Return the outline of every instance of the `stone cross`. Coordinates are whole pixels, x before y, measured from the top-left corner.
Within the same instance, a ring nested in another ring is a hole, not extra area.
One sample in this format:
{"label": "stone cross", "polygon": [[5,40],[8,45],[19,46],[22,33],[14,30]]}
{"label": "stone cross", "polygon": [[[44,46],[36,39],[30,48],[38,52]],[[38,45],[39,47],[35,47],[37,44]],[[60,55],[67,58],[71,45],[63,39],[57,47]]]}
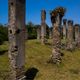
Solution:
{"label": "stone cross", "polygon": [[61,41],[60,30],[62,17],[64,16],[65,9],[61,7],[59,8],[58,8],[52,11],[51,14],[51,20],[53,27],[53,46],[52,55],[50,61],[50,62],[55,63],[60,63],[61,61],[61,49],[60,51],[61,45]]}
{"label": "stone cross", "polygon": [[45,24],[46,16],[46,12],[47,11],[43,10],[41,12],[41,44],[45,44],[46,40],[46,22]]}
{"label": "stone cross", "polygon": [[73,35],[73,22],[74,21],[70,20],[68,22],[68,26],[67,39],[67,48],[68,50],[72,50],[73,48],[73,40],[74,42]]}
{"label": "stone cross", "polygon": [[10,73],[11,77],[10,75],[11,79],[9,80],[25,80],[23,79],[24,77],[24,72],[25,58],[25,2],[26,4],[25,0],[8,0],[9,8],[9,25],[8,29],[9,43],[9,55],[10,63],[11,71],[11,75]]}

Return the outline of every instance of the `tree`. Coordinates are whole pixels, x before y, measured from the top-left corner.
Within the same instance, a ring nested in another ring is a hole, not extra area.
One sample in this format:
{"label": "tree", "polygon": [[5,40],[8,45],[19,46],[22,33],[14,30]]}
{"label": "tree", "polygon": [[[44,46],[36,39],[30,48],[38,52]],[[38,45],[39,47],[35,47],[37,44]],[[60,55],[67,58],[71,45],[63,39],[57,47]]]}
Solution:
{"label": "tree", "polygon": [[37,33],[36,29],[37,31],[37,26],[35,25],[31,22],[29,22],[26,26],[26,27],[28,31],[28,39],[36,39],[37,37]]}
{"label": "tree", "polygon": [[4,43],[3,42],[8,40],[8,28],[2,25],[0,25],[0,44]]}

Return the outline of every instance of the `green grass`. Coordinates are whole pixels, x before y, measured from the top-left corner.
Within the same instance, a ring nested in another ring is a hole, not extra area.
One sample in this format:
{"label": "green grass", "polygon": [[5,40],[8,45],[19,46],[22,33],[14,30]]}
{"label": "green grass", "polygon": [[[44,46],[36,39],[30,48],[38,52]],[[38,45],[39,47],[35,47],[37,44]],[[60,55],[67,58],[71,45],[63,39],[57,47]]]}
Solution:
{"label": "green grass", "polygon": [[[33,68],[33,67],[39,70],[38,71],[38,72],[34,79],[35,80],[80,80],[80,50],[76,50],[72,52],[66,51],[64,50],[62,51],[64,54],[62,61],[62,63],[60,65],[48,64],[47,61],[52,53],[52,46],[47,44],[48,45],[41,45],[39,41],[35,40],[28,40],[30,41],[26,41],[25,46],[26,46],[25,50],[26,58],[26,62],[25,66],[26,68],[26,72],[29,68]],[[9,75],[7,74],[9,71],[9,65],[8,54],[7,54],[8,52],[3,53],[5,54],[0,55],[0,80],[6,80]],[[8,50],[8,44],[6,43],[0,46],[0,51],[4,51]]]}

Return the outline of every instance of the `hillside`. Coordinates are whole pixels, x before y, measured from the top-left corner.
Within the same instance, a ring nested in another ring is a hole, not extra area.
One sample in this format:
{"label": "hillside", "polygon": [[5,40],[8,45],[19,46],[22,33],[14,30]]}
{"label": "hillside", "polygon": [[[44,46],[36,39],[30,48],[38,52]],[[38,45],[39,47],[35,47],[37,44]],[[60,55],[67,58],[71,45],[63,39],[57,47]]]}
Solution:
{"label": "hillside", "polygon": [[[25,47],[26,61],[26,65],[25,63],[26,70],[26,72],[27,70],[26,75],[28,75],[28,77],[32,77],[35,80],[80,80],[80,50],[76,50],[72,52],[62,50],[64,51],[62,51],[64,54],[63,59],[61,64],[59,65],[52,64],[48,64],[47,62],[52,52],[51,53],[52,49],[52,46],[50,44],[42,45],[41,45],[39,41],[35,40],[28,40],[30,41],[26,41],[25,45],[26,49]],[[8,80],[9,72],[10,71],[9,66],[8,54],[7,55],[8,51],[7,53],[8,47],[8,43],[6,42],[2,45],[0,45],[0,80]],[[31,79],[32,80],[33,80],[33,79]]]}

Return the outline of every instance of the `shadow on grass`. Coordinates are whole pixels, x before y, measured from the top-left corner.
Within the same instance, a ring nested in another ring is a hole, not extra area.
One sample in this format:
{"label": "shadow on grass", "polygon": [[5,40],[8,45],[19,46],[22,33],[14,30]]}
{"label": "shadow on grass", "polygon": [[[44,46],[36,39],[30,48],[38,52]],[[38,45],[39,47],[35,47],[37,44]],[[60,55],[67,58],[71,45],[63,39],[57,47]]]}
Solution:
{"label": "shadow on grass", "polygon": [[0,51],[0,55],[4,55],[6,51],[7,52],[9,51],[7,50],[2,50],[4,51]]}
{"label": "shadow on grass", "polygon": [[34,68],[29,68],[26,72],[25,74],[26,78],[25,80],[34,80],[34,79],[36,75],[39,70],[33,67]]}

